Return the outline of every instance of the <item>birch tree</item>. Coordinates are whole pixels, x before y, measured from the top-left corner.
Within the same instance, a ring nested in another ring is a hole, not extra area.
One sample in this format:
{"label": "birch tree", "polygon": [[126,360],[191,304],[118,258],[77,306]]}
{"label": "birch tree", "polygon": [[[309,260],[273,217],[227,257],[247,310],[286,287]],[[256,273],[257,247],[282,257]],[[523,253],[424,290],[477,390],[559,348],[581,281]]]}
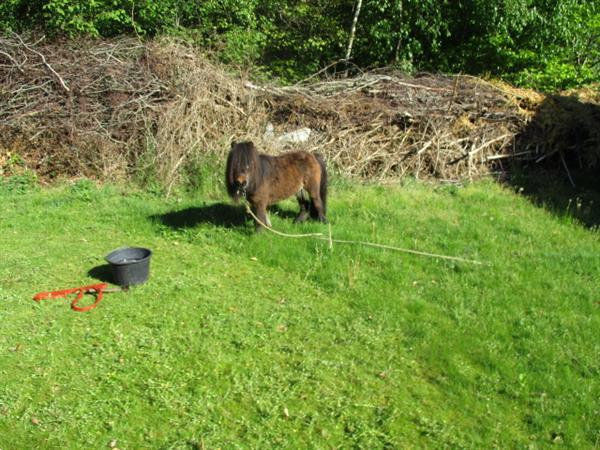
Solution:
{"label": "birch tree", "polygon": [[357,0],[355,11],[352,24],[348,45],[345,59],[347,63],[350,58],[356,31],[356,27],[362,4],[362,0]]}

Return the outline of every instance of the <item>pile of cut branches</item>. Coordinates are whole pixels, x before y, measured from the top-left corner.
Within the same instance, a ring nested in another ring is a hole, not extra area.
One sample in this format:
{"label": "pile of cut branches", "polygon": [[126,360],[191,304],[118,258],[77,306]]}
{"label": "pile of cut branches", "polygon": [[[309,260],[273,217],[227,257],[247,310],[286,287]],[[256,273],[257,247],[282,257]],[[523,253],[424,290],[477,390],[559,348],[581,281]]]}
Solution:
{"label": "pile of cut branches", "polygon": [[272,116],[283,126],[306,126],[319,131],[321,139],[312,147],[324,153],[345,173],[352,176],[382,179],[401,176],[428,177],[450,180],[457,180],[489,173],[491,162],[511,154],[515,137],[526,124],[529,118],[515,102],[497,87],[480,79],[466,76],[450,76],[423,74],[414,78],[397,73],[368,73],[356,78],[271,89],[259,88],[267,94]]}
{"label": "pile of cut branches", "polygon": [[[0,162],[10,160],[6,155],[18,155],[44,179],[60,175],[96,177],[100,179],[121,179],[133,176],[155,178],[169,189],[207,160],[223,162],[232,140],[251,139],[264,151],[275,154],[289,148],[300,148],[322,152],[333,169],[347,176],[383,180],[408,176],[456,181],[503,171],[502,161],[518,158],[536,161],[556,157],[576,148],[599,149],[598,97],[582,101],[574,97],[567,104],[538,94],[464,75],[451,76],[424,74],[409,76],[389,71],[372,72],[349,78],[323,80],[315,77],[293,86],[281,87],[253,84],[239,71],[233,74],[192,46],[173,40],[160,40],[143,43],[135,39],[51,41],[15,36],[0,38],[0,157]],[[311,132],[296,142],[281,137],[300,128]],[[575,106],[577,120],[566,121]],[[573,126],[579,134],[573,139]],[[586,164],[596,164],[592,157]]]}
{"label": "pile of cut branches", "polygon": [[227,150],[233,135],[250,135],[262,126],[255,121],[265,122],[240,78],[231,75],[196,49],[175,41],[157,41],[142,43],[135,39],[89,40],[47,42],[43,39],[33,40],[14,35],[7,38],[0,37],[0,152],[20,155],[42,178],[84,176],[110,180],[141,176],[154,178],[170,189],[190,167],[210,155],[222,156]]}
{"label": "pile of cut branches", "polygon": [[146,51],[145,46],[135,40],[103,41],[64,41],[48,44],[43,40],[29,41],[17,35],[10,38],[0,38],[0,147],[19,154],[43,177],[90,175],[106,178],[119,178],[143,141],[145,129],[156,105],[165,101],[169,95],[165,83],[146,70],[139,62]]}

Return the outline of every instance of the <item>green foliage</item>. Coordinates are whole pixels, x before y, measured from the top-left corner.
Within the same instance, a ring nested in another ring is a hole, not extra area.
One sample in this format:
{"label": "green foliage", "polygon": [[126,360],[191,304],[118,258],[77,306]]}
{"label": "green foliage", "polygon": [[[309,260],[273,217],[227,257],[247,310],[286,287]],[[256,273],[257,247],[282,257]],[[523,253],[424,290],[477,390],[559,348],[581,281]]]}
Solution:
{"label": "green foliage", "polygon": [[37,174],[27,167],[24,160],[18,153],[12,152],[7,152],[0,155],[0,192],[3,191],[11,193],[23,194],[32,191],[39,189]]}
{"label": "green foliage", "polygon": [[221,51],[219,55],[221,60],[226,63],[231,63],[237,65],[244,65],[253,64],[260,59],[266,42],[266,36],[259,31],[240,27],[233,27],[220,37],[221,41],[220,45]]}
{"label": "green foliage", "polygon": [[501,76],[520,85],[529,86],[548,91],[572,87],[598,81],[600,77],[600,9],[599,3],[585,0],[506,0],[499,2],[472,1],[460,2],[457,8],[452,7],[447,13],[456,27],[442,47],[441,54],[445,70],[472,73],[489,73]]}
{"label": "green foliage", "polygon": [[74,198],[77,198],[86,202],[89,202],[93,200],[98,192],[95,182],[89,179],[84,178],[75,181],[70,187],[70,191]]}
{"label": "green foliage", "polygon": [[19,0],[4,0],[0,5],[0,30],[8,30],[17,28],[18,18],[16,12],[18,4],[20,3]]}
{"label": "green foliage", "polygon": [[36,173],[30,170],[25,170],[18,174],[0,178],[0,192],[4,191],[17,194],[23,194],[40,189],[39,188],[38,179]]}
{"label": "green foliage", "polygon": [[447,35],[449,24],[443,19],[443,2],[432,0],[423,1],[405,0],[367,0],[364,4],[364,9],[359,20],[359,26],[357,44],[355,53],[355,60],[360,61],[366,60],[371,64],[378,66],[383,66],[391,64],[410,67],[420,65],[422,61],[426,60],[437,53],[443,38]]}
{"label": "green foliage", "polygon": [[523,50],[523,58],[526,62],[521,71],[517,71],[509,77],[519,84],[533,86],[546,90],[563,89],[594,82],[600,81],[600,7],[593,2],[589,4],[585,2],[570,1],[559,3],[552,16],[546,17],[548,32],[542,35],[543,42],[537,43],[537,54],[534,48]]}
{"label": "green foliage", "polygon": [[176,18],[176,1],[146,2],[139,4],[132,0],[48,0],[43,8],[46,25],[51,31],[63,33],[70,35],[112,36],[125,33],[153,34],[173,26]]}
{"label": "green foliage", "polygon": [[[561,89],[597,81],[600,77],[600,8],[598,1],[578,0],[504,0],[497,2],[482,0],[466,0],[458,2],[429,0],[363,0],[351,60],[358,68],[392,66],[407,70],[423,70],[461,72],[475,74],[489,73],[519,84],[547,90]],[[167,0],[159,2],[127,0],[6,0],[0,6],[0,31],[41,29],[50,34],[109,36],[134,33],[140,36],[152,36],[162,33],[176,34],[217,49],[222,60],[239,65],[260,65],[261,70],[289,81],[298,80],[345,56],[356,0],[315,1],[287,0],[208,0],[200,2],[192,0]]]}
{"label": "green foliage", "polygon": [[326,65],[343,57],[344,46],[351,20],[351,2],[343,0],[332,1],[320,0],[312,2],[296,2],[284,0],[262,1],[255,12],[261,17],[260,27],[268,38],[260,63],[274,74],[287,80],[295,80],[316,72]]}
{"label": "green foliage", "polygon": [[78,33],[83,34],[98,35],[97,30],[87,18],[94,10],[94,6],[98,4],[93,0],[89,3],[85,1],[59,0],[50,0],[43,7],[47,20],[47,24],[52,28],[59,29],[70,35]]}

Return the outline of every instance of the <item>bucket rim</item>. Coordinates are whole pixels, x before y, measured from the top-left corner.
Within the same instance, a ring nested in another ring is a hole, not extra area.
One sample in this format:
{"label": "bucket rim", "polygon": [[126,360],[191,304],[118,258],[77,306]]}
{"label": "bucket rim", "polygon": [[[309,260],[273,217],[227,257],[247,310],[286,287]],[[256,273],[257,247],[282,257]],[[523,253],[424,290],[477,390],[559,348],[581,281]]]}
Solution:
{"label": "bucket rim", "polygon": [[[143,262],[149,259],[152,255],[152,250],[144,247],[132,246],[124,246],[113,250],[107,254],[104,258],[110,265],[118,266],[135,264]],[[115,262],[110,258],[121,252],[127,250],[140,250],[144,253],[143,257],[134,261]]]}

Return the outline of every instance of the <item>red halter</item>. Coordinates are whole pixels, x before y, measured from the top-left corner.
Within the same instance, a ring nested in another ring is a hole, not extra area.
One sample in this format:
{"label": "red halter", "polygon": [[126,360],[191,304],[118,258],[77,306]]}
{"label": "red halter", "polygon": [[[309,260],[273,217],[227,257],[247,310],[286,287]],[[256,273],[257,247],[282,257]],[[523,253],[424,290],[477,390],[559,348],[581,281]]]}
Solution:
{"label": "red halter", "polygon": [[[42,300],[49,299],[63,298],[70,294],[78,293],[76,298],[71,303],[71,309],[80,312],[88,311],[96,307],[102,299],[105,291],[108,286],[105,282],[97,284],[80,287],[69,289],[46,292],[41,292],[36,294],[33,299],[38,302]],[[96,301],[90,305],[82,307],[77,306],[77,303],[82,299],[84,294],[88,292],[96,294]]]}

